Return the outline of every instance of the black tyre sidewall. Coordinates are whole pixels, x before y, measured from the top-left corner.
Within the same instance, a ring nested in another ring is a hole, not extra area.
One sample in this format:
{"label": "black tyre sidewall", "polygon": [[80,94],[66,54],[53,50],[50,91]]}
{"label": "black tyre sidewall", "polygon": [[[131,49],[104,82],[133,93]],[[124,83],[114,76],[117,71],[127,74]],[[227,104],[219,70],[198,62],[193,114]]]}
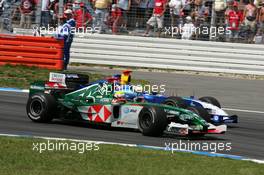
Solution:
{"label": "black tyre sidewall", "polygon": [[[167,122],[166,114],[163,109],[156,107],[144,107],[141,111],[139,115],[138,122],[138,126],[143,135],[152,136],[159,136],[163,134],[163,132],[166,128],[168,123]],[[141,122],[143,118],[146,114],[151,116],[151,120],[152,120],[151,124],[148,128],[144,128]]]}
{"label": "black tyre sidewall", "polygon": [[208,96],[209,97],[202,97],[198,99],[201,101],[206,102],[218,107],[221,108],[221,104],[220,103],[216,98]]}
{"label": "black tyre sidewall", "polygon": [[[37,93],[29,97],[27,104],[27,114],[30,119],[35,122],[50,122],[53,118],[53,116],[56,111],[56,103],[54,98],[48,94],[41,93]],[[32,105],[34,101],[38,101],[41,103],[42,109],[40,113],[41,114],[36,115],[32,113],[31,109],[31,105]]]}
{"label": "black tyre sidewall", "polygon": [[172,97],[168,97],[163,103],[164,104],[171,106],[182,108],[186,108],[187,106],[184,101],[181,97],[171,96]]}
{"label": "black tyre sidewall", "polygon": [[207,110],[201,107],[191,106],[186,109],[189,110],[195,113],[204,119],[205,121],[210,122],[211,121],[211,117],[210,114],[206,111]]}

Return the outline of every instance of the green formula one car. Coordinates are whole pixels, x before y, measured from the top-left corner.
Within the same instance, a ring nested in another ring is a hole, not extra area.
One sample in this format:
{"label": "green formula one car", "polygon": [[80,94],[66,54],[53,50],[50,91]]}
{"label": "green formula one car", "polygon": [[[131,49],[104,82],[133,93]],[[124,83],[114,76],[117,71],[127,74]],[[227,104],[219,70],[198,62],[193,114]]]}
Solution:
{"label": "green formula one car", "polygon": [[[176,107],[160,104],[145,102],[128,101],[124,99],[115,96],[113,90],[113,83],[109,82],[88,84],[88,79],[89,77],[77,74],[68,74],[50,73],[49,81],[43,82],[36,82],[31,85],[30,90],[29,97],[26,108],[28,117],[35,122],[50,122],[53,118],[87,121],[90,123],[110,125],[112,127],[118,127],[139,129],[143,135],[152,136],[161,136],[164,132],[182,135],[193,135],[216,134],[223,134],[226,130],[226,125],[215,126],[207,122],[202,118],[191,111]],[[81,84],[83,88],[79,88]]]}

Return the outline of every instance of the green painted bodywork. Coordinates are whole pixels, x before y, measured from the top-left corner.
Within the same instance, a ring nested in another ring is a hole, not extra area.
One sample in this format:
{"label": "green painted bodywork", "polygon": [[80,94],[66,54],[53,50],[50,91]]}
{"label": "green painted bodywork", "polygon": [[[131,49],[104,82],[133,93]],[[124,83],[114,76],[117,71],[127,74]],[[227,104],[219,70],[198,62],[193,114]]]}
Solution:
{"label": "green painted bodywork", "polygon": [[29,95],[32,95],[36,93],[44,92],[45,90],[45,82],[41,81],[39,81],[32,83],[30,86],[30,90]]}

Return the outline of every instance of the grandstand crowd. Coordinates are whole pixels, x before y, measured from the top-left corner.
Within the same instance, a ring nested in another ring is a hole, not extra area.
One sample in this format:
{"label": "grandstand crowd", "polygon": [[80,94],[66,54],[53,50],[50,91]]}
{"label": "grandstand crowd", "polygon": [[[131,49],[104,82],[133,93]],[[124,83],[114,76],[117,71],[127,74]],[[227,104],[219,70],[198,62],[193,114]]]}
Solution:
{"label": "grandstand crowd", "polygon": [[[164,37],[171,37],[170,32],[177,30],[177,33],[173,37],[181,39],[212,40],[221,41],[255,43],[262,43],[262,37],[264,30],[264,0],[242,0],[238,1],[234,0],[66,0],[62,3],[57,0],[0,0],[0,23],[1,29],[16,25],[21,28],[32,28],[32,24],[36,24],[37,15],[40,14],[40,25],[45,27],[50,26],[56,27],[63,16],[63,12],[68,9],[72,10],[73,16],[76,21],[76,27],[82,31],[89,27],[95,30],[92,32],[104,33],[123,34]],[[218,33],[212,37],[212,26],[216,29],[223,28],[223,33]],[[209,32],[195,32],[197,28],[202,29],[208,29]]]}

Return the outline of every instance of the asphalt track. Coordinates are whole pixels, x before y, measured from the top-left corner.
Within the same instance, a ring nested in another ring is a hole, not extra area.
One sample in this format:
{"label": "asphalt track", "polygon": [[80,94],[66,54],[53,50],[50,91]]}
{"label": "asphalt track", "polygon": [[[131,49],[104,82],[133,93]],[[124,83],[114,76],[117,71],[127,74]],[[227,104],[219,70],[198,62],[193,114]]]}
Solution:
{"label": "asphalt track", "polygon": [[[147,79],[156,84],[166,84],[167,93],[181,95],[191,95],[202,96],[206,95],[213,96],[219,99],[225,108],[231,109],[227,113],[239,115],[239,124],[234,124],[230,125],[226,134],[222,135],[212,135],[199,139],[191,139],[167,135],[157,138],[141,136],[141,133],[132,130],[114,129],[100,129],[96,127],[74,124],[70,124],[58,121],[48,124],[34,123],[29,120],[26,115],[25,108],[27,97],[27,93],[4,92],[0,92],[0,133],[9,134],[29,135],[81,139],[124,143],[149,145],[156,146],[164,146],[169,143],[177,143],[179,146],[180,142],[186,143],[191,142],[208,143],[231,143],[232,147],[231,151],[217,152],[245,156],[251,158],[264,159],[264,107],[263,103],[264,95],[263,91],[264,87],[264,81],[252,80],[242,80],[236,79],[205,76],[185,75],[172,73],[134,72],[133,78]],[[101,69],[85,68],[86,71],[99,72],[108,74],[113,73],[117,73],[120,71],[107,70]]]}

